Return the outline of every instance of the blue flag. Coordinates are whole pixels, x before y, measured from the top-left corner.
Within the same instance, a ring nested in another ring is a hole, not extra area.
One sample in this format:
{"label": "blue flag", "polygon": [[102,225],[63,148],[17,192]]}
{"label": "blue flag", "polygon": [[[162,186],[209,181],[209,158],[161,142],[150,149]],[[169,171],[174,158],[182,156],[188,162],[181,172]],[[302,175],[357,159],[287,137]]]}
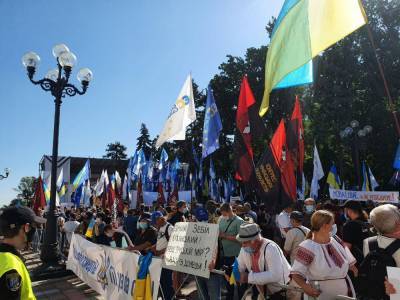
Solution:
{"label": "blue flag", "polygon": [[88,158],[83,168],[81,170],[76,176],[73,182],[73,191],[76,191],[80,185],[81,185],[87,181],[85,180],[89,180],[90,178],[90,162]]}
{"label": "blue flag", "polygon": [[400,143],[399,143],[396,153],[393,165],[394,170],[395,169],[400,169]]}
{"label": "blue flag", "polygon": [[168,155],[164,148],[162,150],[158,166],[159,174],[160,172],[159,178],[159,182],[163,182],[165,179],[167,169]]}
{"label": "blue flag", "polygon": [[146,164],[146,158],[143,150],[141,148],[137,153],[137,159],[134,165],[134,169],[133,172],[135,175],[139,175],[141,171]]}
{"label": "blue flag", "polygon": [[215,151],[219,148],[219,136],[222,129],[222,123],[220,117],[210,85],[208,86],[207,99],[205,113],[203,132],[202,153],[202,158],[206,157]]}
{"label": "blue flag", "polygon": [[211,179],[216,179],[216,174],[214,166],[213,161],[214,160],[210,159],[210,165],[209,174]]}

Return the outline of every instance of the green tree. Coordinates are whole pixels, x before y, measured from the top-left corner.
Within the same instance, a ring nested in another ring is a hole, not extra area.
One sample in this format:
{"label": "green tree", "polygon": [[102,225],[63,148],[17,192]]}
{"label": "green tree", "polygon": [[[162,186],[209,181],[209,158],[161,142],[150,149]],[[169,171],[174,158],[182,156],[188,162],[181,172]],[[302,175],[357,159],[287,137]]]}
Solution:
{"label": "green tree", "polygon": [[127,148],[119,142],[118,141],[116,142],[107,144],[106,153],[103,157],[104,158],[105,158],[116,160],[120,160],[128,158],[126,152]]}
{"label": "green tree", "polygon": [[14,190],[19,194],[17,194],[17,198],[16,200],[21,202],[21,204],[30,206],[30,205],[35,193],[35,188],[36,178],[32,176],[25,176],[27,177],[22,177],[19,184],[18,185]]}
{"label": "green tree", "polygon": [[138,138],[137,139],[137,146],[136,146],[138,150],[141,149],[143,150],[147,158],[149,158],[151,152],[152,142],[150,138],[149,132],[145,124],[143,123],[142,122],[140,130],[140,134]]}

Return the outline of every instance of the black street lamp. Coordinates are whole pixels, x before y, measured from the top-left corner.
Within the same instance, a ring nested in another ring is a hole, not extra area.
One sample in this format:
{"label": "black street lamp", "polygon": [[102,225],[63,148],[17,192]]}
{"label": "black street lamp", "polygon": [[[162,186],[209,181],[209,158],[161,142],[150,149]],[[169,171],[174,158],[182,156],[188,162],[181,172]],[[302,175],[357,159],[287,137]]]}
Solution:
{"label": "black street lamp", "polygon": [[57,221],[58,215],[56,211],[56,196],[57,190],[56,186],[57,176],[57,166],[59,135],[60,111],[62,100],[66,96],[84,95],[87,90],[89,83],[92,78],[92,72],[87,68],[83,68],[78,72],[77,77],[83,87],[81,91],[73,85],[68,82],[73,68],[76,62],[76,56],[63,44],[58,44],[53,49],[53,54],[57,61],[57,68],[49,71],[43,79],[37,81],[33,79],[37,67],[40,61],[40,57],[35,52],[29,52],[24,55],[22,59],[22,64],[26,67],[29,79],[33,84],[38,85],[45,91],[50,92],[54,98],[55,106],[54,128],[53,135],[52,161],[49,212],[48,210],[46,229],[40,257],[44,264],[36,271],[38,277],[55,276],[54,272],[65,269],[64,265],[60,264],[61,255],[58,247],[57,236]]}
{"label": "black street lamp", "polygon": [[340,132],[340,136],[342,140],[349,140],[352,147],[353,153],[353,160],[356,171],[356,176],[358,188],[360,189],[362,185],[362,181],[360,161],[360,150],[365,151],[366,145],[366,139],[367,135],[371,133],[373,129],[371,125],[367,125],[362,128],[360,127],[360,123],[356,120],[350,121],[350,126],[346,128]]}
{"label": "black street lamp", "polygon": [[4,175],[0,175],[0,180],[2,180],[6,178],[8,178],[8,177],[10,173],[10,169],[6,168],[4,170]]}

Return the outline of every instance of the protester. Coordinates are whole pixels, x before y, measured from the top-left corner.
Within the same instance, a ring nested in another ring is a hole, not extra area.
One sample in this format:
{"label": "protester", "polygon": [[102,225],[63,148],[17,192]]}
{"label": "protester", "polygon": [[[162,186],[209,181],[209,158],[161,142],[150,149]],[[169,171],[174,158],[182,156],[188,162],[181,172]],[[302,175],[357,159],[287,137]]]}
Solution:
{"label": "protester", "polygon": [[259,225],[255,224],[244,223],[240,227],[240,229],[236,239],[243,244],[238,259],[238,266],[240,274],[240,282],[243,283],[255,284],[260,294],[265,298],[268,293],[270,299],[283,299],[285,296],[280,286],[275,284],[286,284],[289,280],[290,266],[278,245],[272,241],[261,237]]}
{"label": "protester", "polygon": [[303,213],[304,211],[304,216],[303,225],[308,228],[312,227],[311,226],[311,217],[314,212],[316,207],[315,200],[312,198],[307,198],[304,202],[304,208]]}
{"label": "protester", "polygon": [[156,244],[157,240],[157,232],[155,228],[151,226],[151,215],[148,213],[143,213],[140,218],[139,220],[138,227],[139,228],[137,236],[133,243],[134,243],[134,247],[130,246],[129,249],[139,251],[143,254],[145,254],[149,251],[152,246]]}
{"label": "protester", "polygon": [[128,235],[131,240],[134,241],[136,237],[137,233],[137,225],[139,217],[137,210],[131,209],[130,208],[127,212],[127,215],[125,219],[124,218],[124,223],[123,227],[125,232],[127,232]]}
{"label": "protester", "polygon": [[309,233],[310,229],[302,225],[303,218],[303,214],[298,211],[293,211],[290,215],[290,220],[292,228],[287,232],[284,247],[284,252],[290,259],[291,264],[295,263],[294,262],[296,251],[301,242],[305,240],[308,233]]}
{"label": "protester", "polygon": [[[386,277],[386,266],[400,267],[400,212],[396,206],[390,204],[386,204],[377,207],[372,210],[370,214],[370,222],[378,233],[378,236],[364,240],[364,245],[363,249],[365,258],[360,268],[360,272],[363,276],[360,284],[365,291],[366,296],[371,295],[378,297],[384,297],[384,293],[391,294],[395,293],[395,286],[388,281]],[[386,249],[383,252],[379,249]]]}
{"label": "protester", "polygon": [[257,214],[256,212],[252,210],[252,207],[250,203],[248,202],[247,201],[244,205],[244,209],[247,215],[248,215],[253,219],[254,223],[257,223],[258,219],[257,221]]}
{"label": "protester", "polygon": [[[157,256],[163,258],[171,235],[173,230],[173,226],[165,220],[166,219],[161,212],[155,211],[151,216],[152,224],[158,231],[156,245],[153,246],[153,253]],[[171,300],[174,296],[174,292],[172,278],[172,271],[168,269],[163,268],[161,272],[160,282],[161,288],[163,292],[163,299],[167,300]]]}
{"label": "protester", "polygon": [[171,224],[174,225],[179,222],[185,222],[186,220],[185,215],[188,211],[187,205],[185,201],[178,201],[176,207],[177,210],[175,214],[173,214],[171,218],[167,221]]}
{"label": "protester", "polygon": [[35,299],[29,273],[23,261],[24,260],[19,251],[24,249],[29,241],[31,243],[34,233],[34,227],[38,224],[44,224],[46,219],[36,216],[34,212],[29,208],[21,206],[17,207],[10,207],[3,210],[0,215],[0,298],[10,300],[18,299],[31,300]]}
{"label": "protester", "polygon": [[[221,216],[219,220],[219,246],[218,253],[221,266],[226,266],[230,267],[234,263],[235,259],[239,254],[241,247],[240,242],[235,238],[239,232],[240,227],[244,220],[233,213],[232,208],[229,203],[224,203],[220,208]],[[228,292],[227,297],[228,299],[232,299],[234,295],[234,287],[228,284],[227,283],[227,288]]]}
{"label": "protester", "polygon": [[324,210],[318,210],[313,215],[311,219],[311,230],[308,234],[306,240],[300,244],[296,252],[294,263],[292,267],[291,275],[293,279],[304,291],[309,297],[317,297],[321,300],[335,300],[337,295],[350,295],[355,296],[353,286],[347,274],[350,269],[357,276],[357,269],[355,266],[356,261],[347,247],[337,238],[331,236],[332,227],[334,223],[334,216],[331,212]]}
{"label": "protester", "polygon": [[69,220],[66,222],[65,223],[62,229],[62,230],[65,234],[68,245],[70,245],[71,241],[72,233],[76,230],[80,223],[77,220],[76,222],[76,217],[75,213],[70,213],[69,216]]}
{"label": "protester", "polygon": [[293,208],[291,204],[289,205],[287,205],[278,216],[277,218],[277,222],[283,239],[287,238],[286,237],[286,233],[290,230],[291,226],[290,219],[290,215],[293,210]]}

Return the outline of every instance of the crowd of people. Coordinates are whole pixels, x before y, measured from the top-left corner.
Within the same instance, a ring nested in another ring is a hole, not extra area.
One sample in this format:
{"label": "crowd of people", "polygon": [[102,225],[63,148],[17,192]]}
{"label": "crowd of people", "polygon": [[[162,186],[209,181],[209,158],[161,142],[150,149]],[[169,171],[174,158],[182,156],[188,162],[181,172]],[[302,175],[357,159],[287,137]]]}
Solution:
{"label": "crowd of people", "polygon": [[[400,211],[396,206],[389,204],[375,206],[372,202],[347,201],[342,205],[332,201],[317,204],[312,198],[286,207],[278,214],[271,214],[264,204],[258,205],[252,202],[218,203],[211,200],[202,205],[194,201],[189,206],[184,200],[167,207],[154,203],[153,207],[141,206],[137,209],[129,209],[118,213],[98,208],[67,208],[59,211],[59,239],[61,250],[67,252],[73,232],[84,235],[94,219],[93,235],[86,238],[96,243],[113,247],[123,248],[142,254],[152,253],[157,256],[163,257],[175,224],[179,222],[205,222],[219,224],[218,246],[209,265],[209,270],[219,270],[225,272],[225,277],[219,272],[211,272],[210,278],[195,277],[198,297],[202,299],[221,299],[223,293],[227,299],[241,298],[250,288],[252,292],[252,299],[262,298],[277,299],[302,299],[303,295],[317,299],[335,299],[338,294],[360,299],[386,299],[399,288],[390,283],[386,275],[386,266],[400,267]],[[176,296],[181,297],[179,290],[185,280],[183,274],[163,268],[160,281],[164,299],[172,299]],[[43,229],[38,226],[32,248],[37,249],[38,240],[42,235]],[[238,284],[230,284],[231,272],[238,272],[240,278]]]}

